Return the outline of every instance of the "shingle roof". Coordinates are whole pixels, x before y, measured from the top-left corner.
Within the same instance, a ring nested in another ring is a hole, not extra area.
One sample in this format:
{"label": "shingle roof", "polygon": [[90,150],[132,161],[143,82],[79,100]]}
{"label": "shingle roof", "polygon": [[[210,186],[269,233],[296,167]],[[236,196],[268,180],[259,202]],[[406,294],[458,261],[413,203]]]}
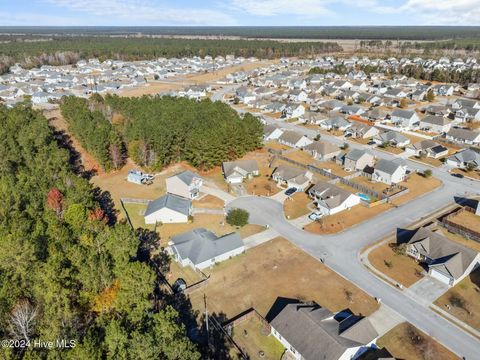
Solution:
{"label": "shingle roof", "polygon": [[188,216],[190,214],[191,200],[187,199],[180,196],[168,193],[167,194],[159,198],[148,203],[147,210],[146,208],[145,217],[163,208],[168,208]]}
{"label": "shingle roof", "polygon": [[320,181],[315,184],[309,191],[310,194],[314,194],[327,208],[332,209],[337,207],[343,203],[346,199],[353,194],[330,183]]}
{"label": "shingle roof", "polygon": [[391,175],[400,167],[405,165],[405,164],[402,160],[402,159],[389,160],[385,159],[380,159],[375,166],[375,170],[378,170]]}
{"label": "shingle roof", "polygon": [[415,114],[415,112],[411,110],[407,110],[397,109],[392,112],[392,117],[398,117],[402,118],[409,119]]}
{"label": "shingle roof", "polygon": [[279,140],[286,142],[286,143],[295,144],[301,139],[305,136],[295,131],[286,130],[288,131],[284,131],[282,135],[280,136]]}
{"label": "shingle roof", "polygon": [[373,155],[371,155],[371,153],[365,150],[357,149],[352,149],[347,153],[345,157],[353,161],[357,161],[362,157],[365,155],[369,155],[373,157]]}
{"label": "shingle roof", "polygon": [[429,115],[427,116],[421,120],[421,122],[429,124],[438,125],[445,125],[451,123],[449,122],[451,121],[446,118],[441,116],[437,116]]}
{"label": "shingle roof", "polygon": [[200,176],[196,174],[191,171],[187,170],[184,171],[174,176],[178,177],[181,180],[186,184],[189,185],[192,183],[193,179],[197,178],[200,179]]}
{"label": "shingle roof", "polygon": [[453,128],[446,134],[455,138],[473,141],[474,140],[478,137],[480,133],[478,132],[466,129],[458,128]]}
{"label": "shingle roof", "polygon": [[196,228],[194,230],[177,235],[171,238],[173,245],[182,259],[189,259],[195,265],[196,265],[244,246],[242,239],[238,233],[232,233],[219,237],[218,237],[212,232],[203,228]]}
{"label": "shingle roof", "polygon": [[223,162],[222,165],[225,177],[229,177],[230,176],[237,172],[246,173],[251,173],[255,171],[258,171],[258,165],[256,161],[257,160],[236,160],[238,161],[227,162]]}
{"label": "shingle roof", "polygon": [[337,146],[332,143],[327,141],[319,140],[320,141],[315,141],[305,147],[305,150],[315,151],[319,154],[324,155],[334,153],[340,151],[340,150]]}

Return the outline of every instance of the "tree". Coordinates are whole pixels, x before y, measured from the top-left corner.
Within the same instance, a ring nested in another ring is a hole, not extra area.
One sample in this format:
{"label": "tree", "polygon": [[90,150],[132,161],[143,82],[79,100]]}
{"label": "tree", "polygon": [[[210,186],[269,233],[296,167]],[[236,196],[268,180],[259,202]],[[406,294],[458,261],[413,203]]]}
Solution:
{"label": "tree", "polygon": [[54,188],[51,188],[47,195],[47,206],[52,210],[56,212],[57,216],[60,216],[62,212],[63,208],[63,195],[56,187],[52,187]]}
{"label": "tree", "polygon": [[11,313],[10,320],[10,332],[14,339],[30,341],[30,338],[34,332],[35,321],[36,321],[38,314],[38,309],[36,306],[32,306],[28,300],[20,300],[15,306]]}
{"label": "tree", "polygon": [[423,174],[425,178],[428,178],[432,176],[432,170],[428,169],[427,169],[423,171]]}
{"label": "tree", "polygon": [[230,209],[228,213],[226,219],[227,223],[231,225],[236,226],[242,227],[248,224],[249,214],[247,211],[242,209],[237,208],[235,209]]}
{"label": "tree", "polygon": [[435,100],[435,96],[433,90],[431,89],[429,89],[426,95],[426,100],[429,102],[433,102]]}

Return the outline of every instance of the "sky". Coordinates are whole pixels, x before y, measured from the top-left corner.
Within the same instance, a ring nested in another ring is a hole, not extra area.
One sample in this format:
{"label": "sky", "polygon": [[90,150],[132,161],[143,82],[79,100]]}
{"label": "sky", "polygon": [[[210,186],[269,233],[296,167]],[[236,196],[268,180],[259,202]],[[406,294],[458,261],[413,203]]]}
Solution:
{"label": "sky", "polygon": [[33,0],[0,0],[0,26],[175,26],[282,26],[389,25],[480,25],[480,0],[195,0]]}

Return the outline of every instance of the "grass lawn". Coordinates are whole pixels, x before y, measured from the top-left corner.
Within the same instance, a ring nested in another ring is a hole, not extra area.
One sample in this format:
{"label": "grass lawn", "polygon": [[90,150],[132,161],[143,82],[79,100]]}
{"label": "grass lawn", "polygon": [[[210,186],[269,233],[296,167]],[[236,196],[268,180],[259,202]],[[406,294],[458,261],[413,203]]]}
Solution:
{"label": "grass lawn", "polygon": [[[244,186],[248,193],[252,195],[267,196],[271,196],[277,193],[283,189],[278,188],[275,182],[270,179],[270,174],[266,173],[262,173],[260,176],[254,177],[250,180],[244,183]],[[273,170],[269,169],[271,173],[271,171]]]}
{"label": "grass lawn", "polygon": [[358,224],[379,214],[391,208],[391,205],[387,204],[381,204],[371,208],[367,208],[361,205],[357,205],[349,210],[342,211],[336,214],[327,216],[322,218],[318,221],[315,221],[305,226],[304,229],[309,232],[317,234],[330,234],[337,233],[354,225]]}
{"label": "grass lawn", "polygon": [[298,162],[302,164],[309,165],[314,163],[315,161],[313,157],[306,152],[301,150],[297,150],[289,153],[285,155],[284,156],[290,159]]}
{"label": "grass lawn", "polygon": [[307,214],[311,211],[308,207],[309,204],[312,203],[312,199],[310,199],[306,193],[302,192],[298,192],[287,198],[284,203],[284,208],[285,216],[289,219],[295,219],[299,217]]}
{"label": "grass lawn", "polygon": [[406,194],[399,197],[391,201],[395,205],[399,205],[404,204],[416,198],[437,188],[441,186],[442,182],[434,177],[433,176],[426,178],[419,174],[413,173],[407,181],[402,182],[399,184],[409,188],[410,191]]}
{"label": "grass lawn", "polygon": [[405,322],[398,325],[376,341],[379,347],[386,347],[394,357],[402,359],[445,360],[457,360],[458,357],[433,339],[410,324]]}
{"label": "grass lawn", "polygon": [[[435,301],[435,304],[459,319],[476,329],[480,329],[480,270],[476,270],[464,279]],[[451,308],[447,309],[447,304]]]}
{"label": "grass lawn", "polygon": [[183,267],[171,258],[170,269],[166,277],[166,278],[170,285],[173,285],[176,280],[180,278],[184,280],[188,286],[192,285],[202,280],[203,278],[200,273],[197,272],[190,267],[189,266]]}
{"label": "grass lawn", "polygon": [[388,243],[386,243],[371,251],[368,257],[371,264],[378,270],[406,287],[410,286],[422,278],[421,277],[422,267],[412,259],[405,255],[396,254]]}
{"label": "grass lawn", "polygon": [[144,214],[147,207],[147,205],[145,204],[128,203],[124,203],[124,206],[127,212],[131,222],[134,228],[145,228],[150,230],[154,230],[154,225],[150,224],[150,225],[145,224],[144,219]]}
{"label": "grass lawn", "polygon": [[210,312],[223,313],[230,318],[251,307],[255,308],[262,316],[266,316],[277,297],[293,298],[303,300],[313,300],[335,312],[349,307],[353,312],[369,315],[379,307],[376,301],[361,290],[283,238],[276,238],[227,261],[221,263],[206,271],[212,277],[207,285],[189,295],[194,309],[203,309],[203,297],[205,293],[209,301]]}
{"label": "grass lawn", "polygon": [[351,172],[348,172],[343,169],[342,166],[338,165],[335,161],[324,161],[322,162],[317,162],[314,164],[316,167],[324,169],[328,171],[329,170],[334,174],[338,176],[343,177],[351,174]]}
{"label": "grass lawn", "polygon": [[442,165],[443,164],[439,157],[438,159],[437,159],[429,157],[422,157],[411,156],[409,159],[423,163],[434,167],[438,167]]}
{"label": "grass lawn", "polygon": [[377,148],[378,150],[388,152],[393,154],[397,154],[397,155],[402,153],[405,151],[401,148],[400,148],[392,146],[384,147],[378,146]]}
{"label": "grass lawn", "polygon": [[464,211],[460,213],[449,219],[452,222],[458,225],[463,226],[469,229],[480,233],[480,217],[477,215],[473,213],[466,211]]}
{"label": "grass lawn", "polygon": [[367,178],[363,176],[359,176],[352,179],[350,180],[358,184],[360,184],[369,188],[379,193],[381,193],[389,187],[389,186],[383,183],[379,182],[373,182],[371,181]]}
{"label": "grass lawn", "polygon": [[265,145],[266,148],[270,148],[276,150],[280,150],[282,151],[292,149],[288,146],[284,145],[272,140],[273,141],[266,142]]}
{"label": "grass lawn", "polygon": [[217,209],[221,209],[223,208],[225,204],[223,200],[217,197],[208,194],[208,195],[202,197],[198,200],[194,200],[192,203],[193,207],[200,208]]}
{"label": "grass lawn", "polygon": [[[259,360],[263,359],[270,360],[280,360],[285,349],[281,343],[274,337],[267,332],[266,333],[262,324],[258,318],[252,316],[245,321],[237,325],[233,329],[233,339],[246,355],[252,360]],[[263,350],[263,357],[258,353]]]}

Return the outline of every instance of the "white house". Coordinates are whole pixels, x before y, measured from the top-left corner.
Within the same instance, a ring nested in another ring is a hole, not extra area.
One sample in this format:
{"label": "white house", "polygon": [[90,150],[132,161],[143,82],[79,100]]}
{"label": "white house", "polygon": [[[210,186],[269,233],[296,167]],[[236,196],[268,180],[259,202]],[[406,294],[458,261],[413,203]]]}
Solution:
{"label": "white house", "polygon": [[167,192],[173,194],[181,196],[185,198],[192,199],[197,198],[200,192],[201,187],[203,184],[203,179],[198,175],[191,171],[187,170],[180,173],[167,178],[166,181],[166,186]]}
{"label": "white house", "polygon": [[291,147],[298,148],[302,148],[312,143],[313,141],[306,136],[302,134],[298,133],[294,131],[287,130],[283,132],[283,134],[276,140],[280,143]]}
{"label": "white house", "polygon": [[305,190],[312,180],[313,174],[309,171],[294,167],[286,165],[279,165],[274,171],[271,178],[279,184],[284,184],[289,187],[293,187],[300,191]]}
{"label": "white house", "polygon": [[284,132],[284,130],[275,125],[265,125],[264,128],[263,134],[264,140],[268,141],[273,140],[277,140]]}
{"label": "white house", "polygon": [[201,270],[238,255],[245,251],[245,247],[243,241],[238,233],[232,233],[219,237],[212,232],[203,228],[197,228],[188,232],[173,236],[169,244],[171,247],[175,260],[180,263],[183,267],[187,266]]}
{"label": "white house", "polygon": [[332,215],[351,208],[356,205],[360,204],[360,197],[334,185],[326,182],[319,182],[310,188],[308,192],[310,197],[314,200],[320,213],[324,215]]}
{"label": "white house", "polygon": [[226,181],[231,184],[237,184],[242,183],[245,179],[249,179],[253,177],[259,175],[258,163],[254,160],[236,160],[238,161],[227,162],[223,162],[222,165],[223,174]]}
{"label": "white house", "polygon": [[374,170],[372,174],[372,181],[382,182],[388,185],[399,183],[405,180],[407,172],[407,167],[402,159],[388,160],[384,159],[380,159],[374,167]]}
{"label": "white house", "polygon": [[419,118],[415,111],[409,110],[408,110],[397,109],[392,112],[391,117],[391,121],[397,126],[408,129],[408,128],[412,128],[414,124],[418,123],[420,119]]}
{"label": "white house", "polygon": [[462,169],[470,168],[477,169],[480,167],[480,152],[475,151],[471,149],[464,149],[448,157],[445,163],[450,166]]}
{"label": "white house", "polygon": [[449,132],[446,133],[446,139],[467,144],[471,145],[475,145],[480,144],[480,132],[467,129],[459,128],[451,128]]}
{"label": "white house", "polygon": [[287,105],[285,109],[283,111],[283,116],[286,118],[297,118],[302,116],[305,112],[305,108],[303,105],[299,105],[291,104],[292,105]]}
{"label": "white house", "polygon": [[429,115],[420,120],[420,129],[425,131],[437,133],[445,133],[449,131],[451,127],[451,122],[448,118],[441,116]]}
{"label": "white house", "polygon": [[187,223],[192,209],[191,200],[177,195],[167,193],[167,194],[155,200],[149,202],[145,213],[144,218],[146,224],[165,223]]}

